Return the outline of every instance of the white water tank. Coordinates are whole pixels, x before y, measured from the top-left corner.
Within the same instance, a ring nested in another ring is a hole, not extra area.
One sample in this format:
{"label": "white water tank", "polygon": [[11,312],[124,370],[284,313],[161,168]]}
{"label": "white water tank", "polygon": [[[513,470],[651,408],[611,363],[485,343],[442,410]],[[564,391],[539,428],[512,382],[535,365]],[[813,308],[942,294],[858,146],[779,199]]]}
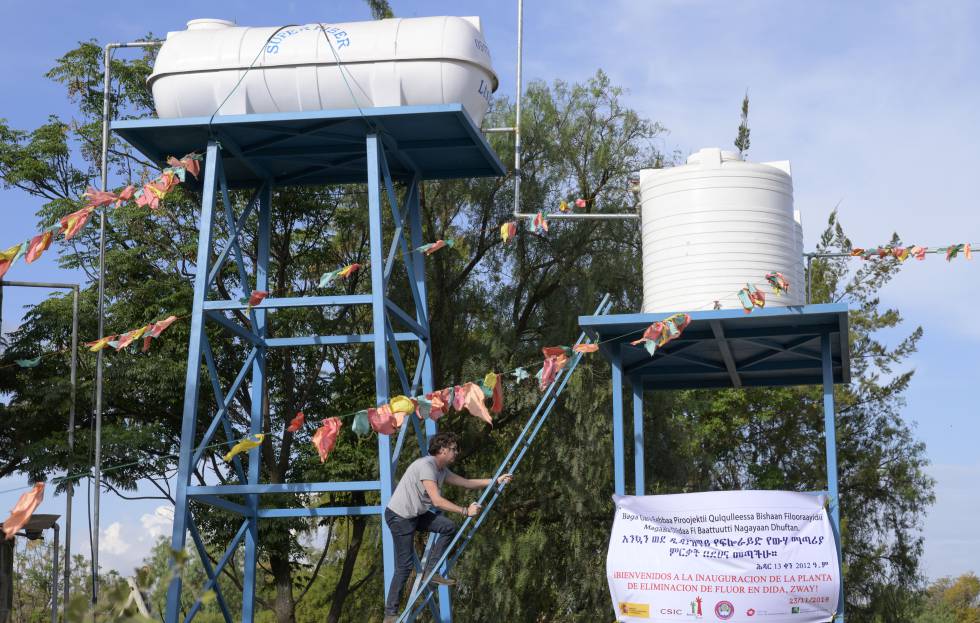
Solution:
{"label": "white water tank", "polygon": [[[792,180],[789,162],[754,163],[743,161],[738,153],[707,147],[690,156],[685,165],[663,169],[648,169],[640,171],[640,196],[642,208],[643,312],[669,312],[711,310],[717,300],[723,309],[742,308],[736,293],[750,282],[766,293],[766,306],[799,305],[803,303],[802,232],[798,212],[794,212]],[[781,272],[790,282],[790,293],[775,297],[764,276],[771,271]]]}
{"label": "white water tank", "polygon": [[223,115],[459,103],[479,127],[498,83],[478,17],[451,17],[445,16],[312,25],[282,27],[238,27],[232,22],[212,18],[188,21],[187,30],[168,33],[149,80],[159,118]]}

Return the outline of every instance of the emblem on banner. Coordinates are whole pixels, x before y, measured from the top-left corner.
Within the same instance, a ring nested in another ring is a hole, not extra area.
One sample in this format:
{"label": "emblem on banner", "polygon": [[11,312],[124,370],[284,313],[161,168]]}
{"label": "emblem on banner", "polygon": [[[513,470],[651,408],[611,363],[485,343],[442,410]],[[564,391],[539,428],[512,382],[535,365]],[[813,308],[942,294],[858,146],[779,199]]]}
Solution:
{"label": "emblem on banner", "polygon": [[645,604],[622,602],[620,605],[621,614],[632,617],[636,617],[649,618],[650,614],[649,609],[649,604]]}
{"label": "emblem on banner", "polygon": [[724,620],[734,617],[735,609],[732,603],[728,601],[719,601],[715,606],[714,610],[715,614],[719,619]]}

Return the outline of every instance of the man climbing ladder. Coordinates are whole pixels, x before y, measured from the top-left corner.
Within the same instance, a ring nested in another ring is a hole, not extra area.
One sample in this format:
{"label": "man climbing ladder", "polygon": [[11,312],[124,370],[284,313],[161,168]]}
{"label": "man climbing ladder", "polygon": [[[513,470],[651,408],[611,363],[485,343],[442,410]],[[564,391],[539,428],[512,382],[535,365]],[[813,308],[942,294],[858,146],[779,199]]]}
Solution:
{"label": "man climbing ladder", "polygon": [[[443,432],[433,436],[429,444],[429,456],[420,458],[409,465],[392,495],[385,513],[385,519],[391,531],[395,548],[395,570],[386,602],[384,623],[393,623],[397,620],[398,608],[405,583],[413,567],[414,536],[417,531],[439,534],[426,561],[423,578],[430,573],[435,562],[440,559],[447,544],[457,529],[455,523],[437,511],[457,512],[465,517],[477,517],[482,507],[475,502],[466,507],[458,506],[441,495],[441,486],[445,483],[467,489],[483,489],[491,483],[491,479],[466,479],[450,471],[448,466],[455,462],[458,452],[458,442],[455,434]],[[455,581],[434,573],[431,582],[437,584],[453,585]],[[499,486],[512,481],[512,474],[503,474],[496,479]]]}

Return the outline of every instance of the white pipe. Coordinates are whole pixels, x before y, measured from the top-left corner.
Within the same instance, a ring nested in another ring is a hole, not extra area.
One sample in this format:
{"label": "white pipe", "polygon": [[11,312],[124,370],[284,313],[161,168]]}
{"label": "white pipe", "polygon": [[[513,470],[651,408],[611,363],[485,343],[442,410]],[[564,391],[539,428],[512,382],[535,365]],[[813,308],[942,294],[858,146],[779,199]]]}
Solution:
{"label": "white pipe", "polygon": [[[98,596],[98,571],[100,514],[101,460],[101,429],[103,374],[103,350],[97,352],[96,370],[94,486],[93,519],[94,525],[92,560],[92,604],[96,603]],[[163,41],[140,41],[125,43],[110,43],[105,46],[104,55],[103,111],[102,126],[101,173],[101,189],[107,192],[108,174],[108,158],[110,119],[110,83],[111,51],[116,48],[151,47],[162,45]],[[105,231],[106,217],[104,209],[100,214],[98,302],[98,335],[102,338],[104,331],[105,253]]]}

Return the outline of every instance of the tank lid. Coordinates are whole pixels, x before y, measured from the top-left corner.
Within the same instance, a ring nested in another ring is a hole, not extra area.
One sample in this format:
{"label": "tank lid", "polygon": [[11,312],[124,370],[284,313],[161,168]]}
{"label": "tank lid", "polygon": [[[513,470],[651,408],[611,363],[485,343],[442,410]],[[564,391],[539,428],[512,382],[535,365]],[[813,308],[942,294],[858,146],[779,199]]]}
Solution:
{"label": "tank lid", "polygon": [[187,30],[213,30],[227,28],[236,26],[235,21],[213,18],[201,18],[188,21],[186,24]]}
{"label": "tank lid", "polygon": [[687,164],[702,164],[707,165],[714,164],[718,164],[729,161],[743,161],[742,157],[738,152],[722,150],[719,148],[702,148],[697,152],[690,155],[687,159]]}

